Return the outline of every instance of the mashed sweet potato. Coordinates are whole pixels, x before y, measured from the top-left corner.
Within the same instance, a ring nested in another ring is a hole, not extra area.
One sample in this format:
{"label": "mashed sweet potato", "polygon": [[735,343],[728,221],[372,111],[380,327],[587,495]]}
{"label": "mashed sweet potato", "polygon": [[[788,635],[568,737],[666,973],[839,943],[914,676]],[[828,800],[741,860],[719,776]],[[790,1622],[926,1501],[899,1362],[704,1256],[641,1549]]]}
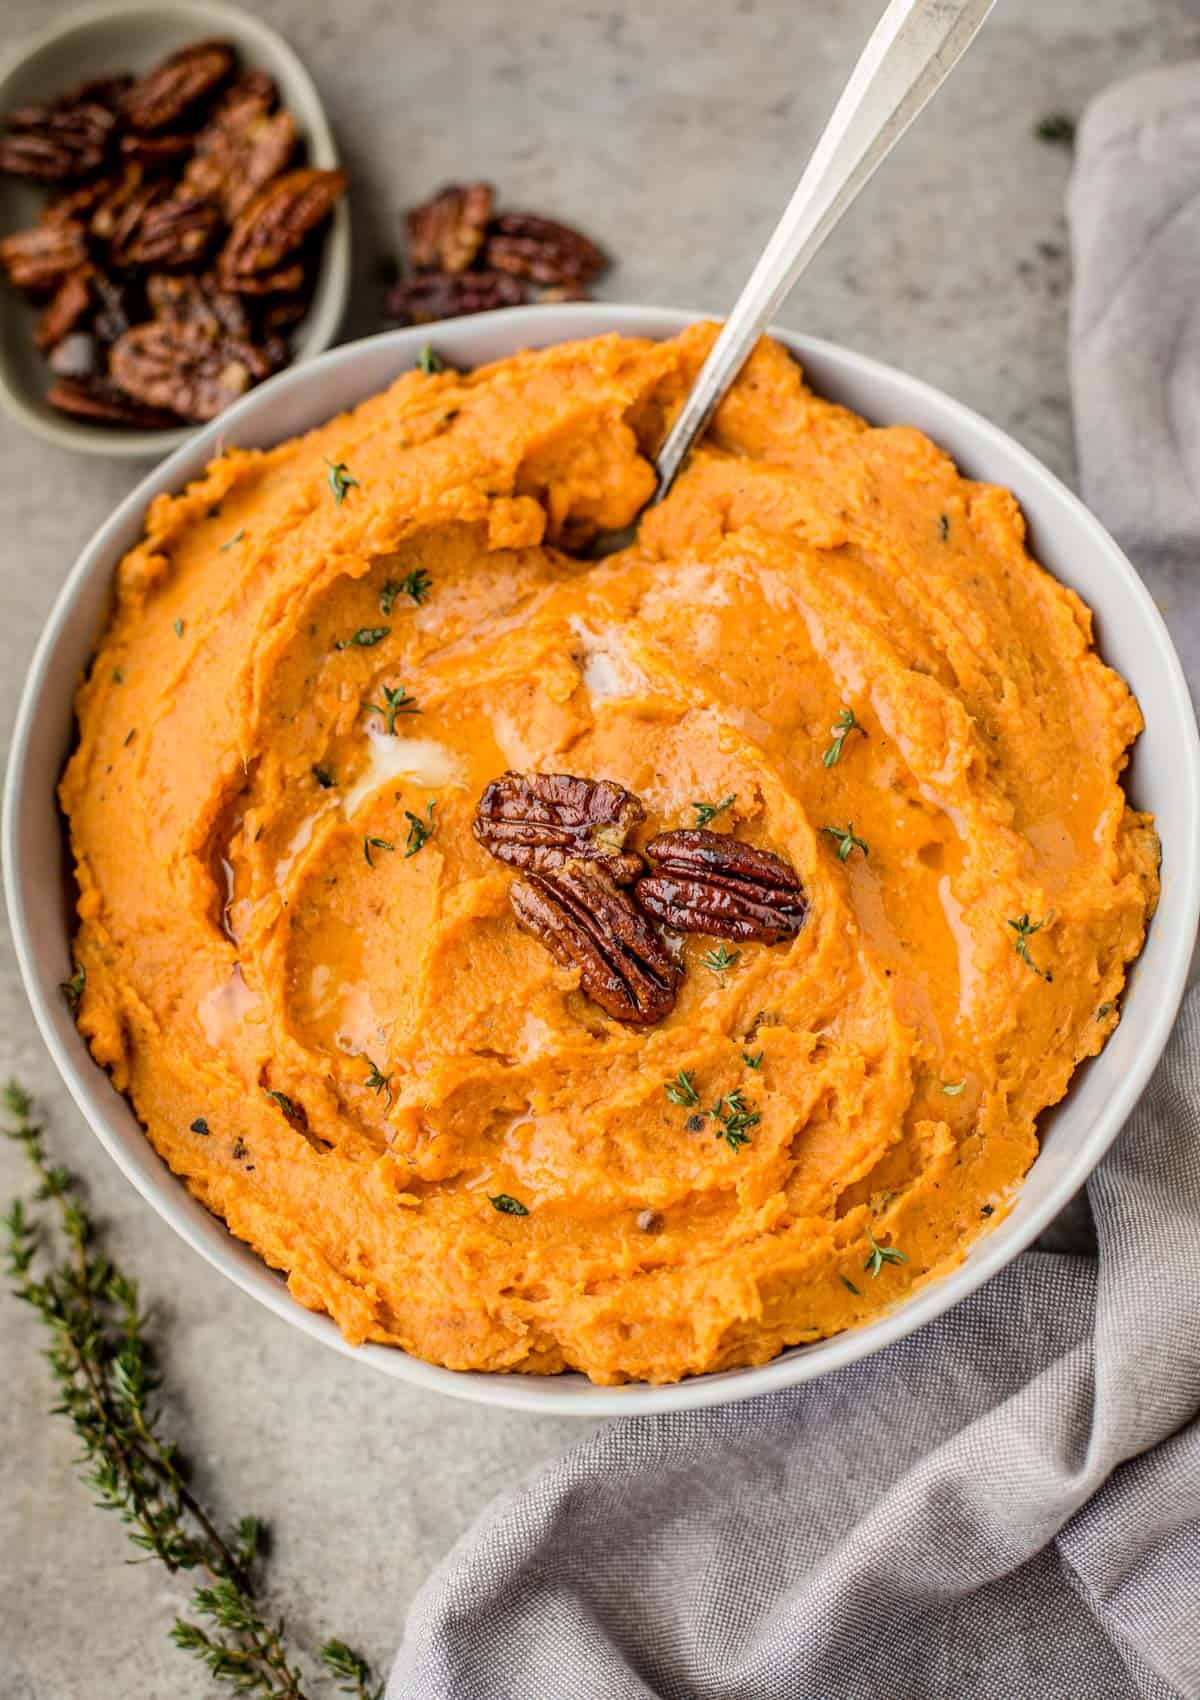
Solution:
{"label": "mashed sweet potato", "polygon": [[[753,1362],[868,1319],[950,1264],[1005,1210],[1037,1151],[1036,1118],[1106,1039],[1157,894],[1157,840],[1118,782],[1141,716],[1126,686],[1093,652],[1089,611],[1026,554],[1022,518],[1009,492],[969,481],[917,430],[876,428],[813,395],[779,346],[760,346],[668,501],[647,513],[635,548],[597,565],[578,558],[590,533],[627,523],[653,488],[648,457],[711,341],[712,326],[660,345],[612,337],[520,355],[467,375],[410,373],[351,413],[265,454],[231,448],[181,495],[152,503],[143,540],[120,563],[114,612],[78,701],[80,740],[61,784],[79,878],[80,1026],[160,1153],[202,1201],[354,1341],[381,1340],[455,1369],[582,1371],[598,1382],[657,1381]],[[480,792],[505,769],[614,779],[646,804],[633,846],[712,807],[711,826],[784,856],[802,881],[810,908],[795,939],[716,953],[711,937],[672,941],[686,970],[674,1013],[642,1030],[611,1021],[511,914],[512,870],[489,858],[471,832]],[[746,1142],[730,1141],[713,1106],[740,1090]],[[700,1104],[665,1091],[684,1072]]]}

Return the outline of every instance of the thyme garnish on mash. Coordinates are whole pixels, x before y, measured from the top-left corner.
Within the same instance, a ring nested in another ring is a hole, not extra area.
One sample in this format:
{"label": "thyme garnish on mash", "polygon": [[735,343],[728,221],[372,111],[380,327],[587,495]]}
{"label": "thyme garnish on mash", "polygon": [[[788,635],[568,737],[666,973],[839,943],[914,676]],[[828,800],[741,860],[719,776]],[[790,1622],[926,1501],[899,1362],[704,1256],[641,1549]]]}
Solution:
{"label": "thyme garnish on mash", "polygon": [[877,1243],[871,1230],[868,1229],[867,1236],[870,1247],[870,1254],[863,1266],[864,1270],[868,1270],[873,1278],[877,1278],[886,1263],[900,1264],[908,1261],[906,1254],[892,1246],[882,1246]]}
{"label": "thyme garnish on mash", "polygon": [[384,700],[384,706],[368,701],[363,704],[364,710],[378,714],[384,723],[384,729],[387,735],[394,735],[396,717],[401,714],[414,715],[423,712],[416,705],[417,699],[407,693],[403,685],[392,688],[385,685],[381,687]]}
{"label": "thyme garnish on mash", "polygon": [[381,589],[380,598],[381,612],[386,616],[390,616],[398,596],[408,596],[419,607],[429,595],[433,581],[431,575],[423,569],[415,569],[402,580],[388,580]]}
{"label": "thyme garnish on mash", "polygon": [[860,850],[865,858],[869,853],[866,841],[854,834],[852,821],[844,829],[831,825],[823,826],[821,830],[837,840],[837,853],[839,861],[846,862],[855,848]]}
{"label": "thyme garnish on mash", "polygon": [[329,468],[328,481],[335,498],[335,503],[340,506],[344,501],[349,488],[360,488],[358,480],[351,475],[345,461],[331,462],[327,460],[326,463]]}
{"label": "thyme garnish on mash", "polygon": [[825,767],[832,767],[839,760],[846,737],[852,732],[856,730],[866,735],[856,718],[852,709],[844,706],[830,730],[833,741],[823,753],[822,762]]}
{"label": "thyme garnish on mash", "polygon": [[1031,937],[1045,927],[1051,917],[1048,916],[1039,921],[1032,921],[1030,915],[1026,912],[1017,917],[1008,919],[1006,925],[1015,932],[1014,947],[1018,956],[1034,973],[1049,983],[1054,978],[1051,971],[1040,967],[1031,957],[1028,942]]}
{"label": "thyme garnish on mash", "polygon": [[736,794],[729,794],[717,803],[711,804],[701,801],[695,801],[691,804],[695,812],[695,828],[700,829],[705,828],[720,814],[731,807],[736,800]]}

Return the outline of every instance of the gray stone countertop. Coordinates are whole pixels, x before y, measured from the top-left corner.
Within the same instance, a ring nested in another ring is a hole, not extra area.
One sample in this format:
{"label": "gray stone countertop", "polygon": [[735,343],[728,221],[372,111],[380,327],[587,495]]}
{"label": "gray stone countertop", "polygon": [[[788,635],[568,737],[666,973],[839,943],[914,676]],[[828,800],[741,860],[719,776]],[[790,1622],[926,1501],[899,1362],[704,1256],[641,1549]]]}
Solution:
{"label": "gray stone countertop", "polygon": [[[567,0],[419,5],[413,0],[270,0],[254,8],[293,42],[319,81],[352,173],[356,283],[346,336],[380,329],[381,267],[397,247],[399,211],[447,179],[487,174],[510,202],[578,221],[619,259],[600,292],[607,299],[723,310],[781,208],[883,0],[736,0],[729,8],[653,0],[634,8]],[[7,942],[0,957],[0,1074],[16,1073],[40,1097],[60,1156],[85,1176],[96,1209],[157,1312],[178,1430],[205,1487],[224,1512],[259,1511],[276,1531],[272,1573],[292,1624],[307,1637],[337,1632],[386,1662],[414,1590],[491,1497],[586,1434],[586,1423],[481,1409],[398,1386],[311,1342],[241,1294],[183,1245],[122,1180],[72,1107],[37,1038]],[[1062,203],[1071,155],[1032,139],[1038,116],[1080,107],[1115,77],[1200,50],[1200,18],[1190,0],[1001,0],[977,45],[872,184],[787,306],[783,320],[912,370],[988,415],[1070,480],[1073,468],[1065,357],[1069,268]],[[0,1298],[0,1692],[9,1700],[180,1700],[210,1692],[202,1673],[165,1640],[184,1591],[151,1567],[128,1566],[120,1528],[91,1508],[72,1471],[73,1440],[46,1412],[50,1394],[31,1317]],[[1,723],[10,727],[23,674],[42,621],[78,550],[134,480],[133,468],[51,449],[0,418]],[[66,9],[45,0],[6,0],[4,48]],[[23,1182],[16,1151],[0,1150],[0,1198]]]}

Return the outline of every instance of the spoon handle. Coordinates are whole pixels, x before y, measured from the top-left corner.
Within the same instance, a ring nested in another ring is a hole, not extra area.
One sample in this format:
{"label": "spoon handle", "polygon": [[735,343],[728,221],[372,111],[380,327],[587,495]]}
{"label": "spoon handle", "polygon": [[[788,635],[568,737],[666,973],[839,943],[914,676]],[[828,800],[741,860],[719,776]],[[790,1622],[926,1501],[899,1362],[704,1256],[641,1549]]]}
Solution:
{"label": "spoon handle", "polygon": [[792,198],[728,318],[657,457],[658,487],[654,501],[665,497],[687,455],[791,288],[852,201],[961,57],[991,9],[994,0],[891,0],[855,67]]}

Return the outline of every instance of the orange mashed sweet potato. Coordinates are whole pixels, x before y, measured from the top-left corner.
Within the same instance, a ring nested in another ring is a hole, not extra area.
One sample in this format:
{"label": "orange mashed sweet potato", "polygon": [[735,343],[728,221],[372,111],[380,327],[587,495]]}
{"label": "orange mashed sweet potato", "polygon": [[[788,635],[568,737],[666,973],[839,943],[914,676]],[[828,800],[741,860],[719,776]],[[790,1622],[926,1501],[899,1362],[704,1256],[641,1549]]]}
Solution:
{"label": "orange mashed sweet potato", "polygon": [[[78,867],[80,1028],[173,1171],[353,1342],[381,1341],[458,1370],[581,1371],[597,1382],[660,1381],[753,1362],[868,1320],[947,1267],[1006,1209],[1038,1149],[1036,1119],[1105,1040],[1157,896],[1157,837],[1118,783],[1141,717],[1128,688],[1093,652],[1089,610],[1029,557],[1013,495],[967,479],[916,429],[877,429],[812,394],[781,347],[761,344],[669,498],[644,516],[635,546],[599,564],[580,558],[591,533],[626,524],[652,492],[650,457],[715,333],[703,325],[662,345],[612,336],[517,356],[469,374],[411,372],[354,411],[266,453],[230,448],[183,494],[153,501],[142,540],[120,563],[114,611],[78,700],[80,739],[60,788]],[[479,793],[505,769],[615,779],[646,803],[633,847],[722,803],[710,824],[784,856],[803,882],[810,910],[798,937],[721,952],[703,935],[671,941],[687,969],[673,1014],[641,1030],[610,1020],[540,943],[518,930],[507,898],[515,872],[490,858],[471,833]],[[712,1105],[741,1089],[746,1143],[728,1140]],[[684,1072],[701,1103],[665,1091]]]}

